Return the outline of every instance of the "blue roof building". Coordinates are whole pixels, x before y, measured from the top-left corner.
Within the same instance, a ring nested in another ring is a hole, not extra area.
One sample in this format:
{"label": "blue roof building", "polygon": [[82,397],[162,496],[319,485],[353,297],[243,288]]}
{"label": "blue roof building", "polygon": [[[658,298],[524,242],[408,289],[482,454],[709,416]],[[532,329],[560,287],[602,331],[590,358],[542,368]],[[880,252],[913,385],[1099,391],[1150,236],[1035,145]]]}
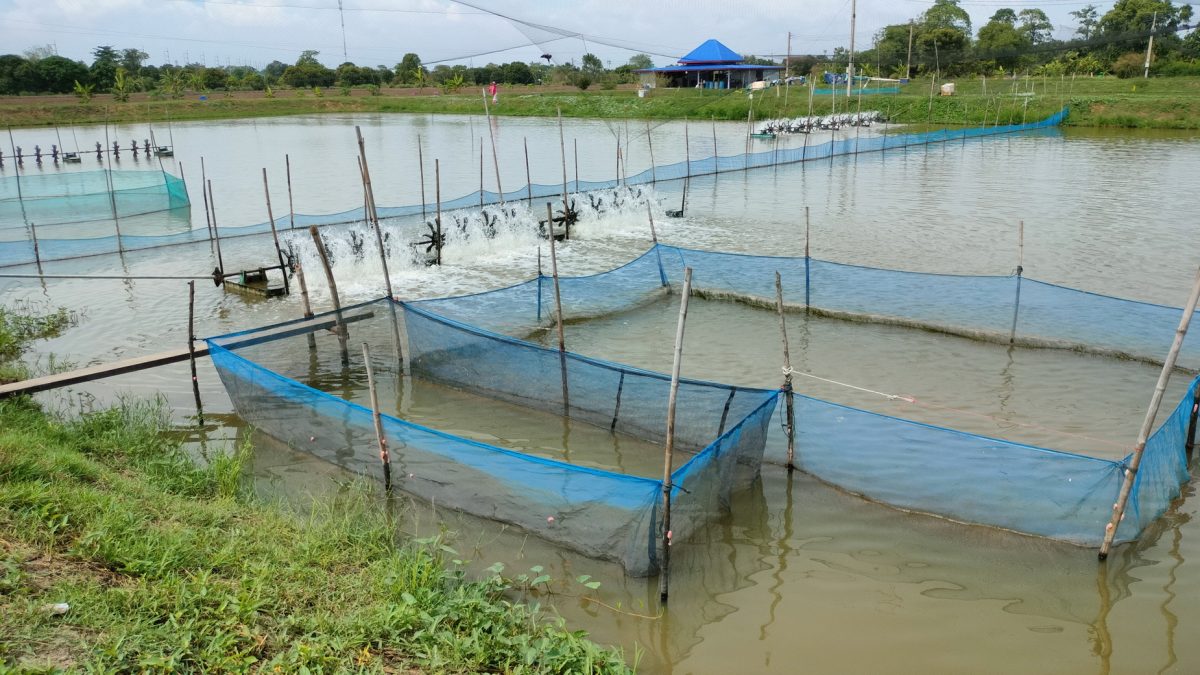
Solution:
{"label": "blue roof building", "polygon": [[667,87],[681,87],[714,88],[720,89],[749,87],[752,82],[763,80],[769,75],[783,70],[783,66],[745,64],[743,57],[715,39],[709,39],[681,58],[676,65],[634,71],[646,78],[665,78]]}

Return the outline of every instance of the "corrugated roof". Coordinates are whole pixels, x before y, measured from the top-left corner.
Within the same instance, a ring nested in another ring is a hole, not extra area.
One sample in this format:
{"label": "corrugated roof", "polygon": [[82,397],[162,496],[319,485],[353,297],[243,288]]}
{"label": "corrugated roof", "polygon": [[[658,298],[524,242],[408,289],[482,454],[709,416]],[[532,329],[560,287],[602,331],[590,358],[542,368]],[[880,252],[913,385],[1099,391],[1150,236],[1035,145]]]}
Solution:
{"label": "corrugated roof", "polygon": [[678,61],[682,65],[722,63],[735,63],[743,61],[743,57],[715,39],[709,39],[690,52]]}

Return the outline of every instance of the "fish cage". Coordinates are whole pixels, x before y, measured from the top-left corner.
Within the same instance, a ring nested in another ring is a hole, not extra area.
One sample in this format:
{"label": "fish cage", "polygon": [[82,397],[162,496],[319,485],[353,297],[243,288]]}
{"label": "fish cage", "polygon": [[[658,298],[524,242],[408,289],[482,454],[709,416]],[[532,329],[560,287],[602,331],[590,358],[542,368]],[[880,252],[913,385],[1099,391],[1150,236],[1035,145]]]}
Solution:
{"label": "fish cage", "polygon": [[[783,303],[788,311],[806,311],[851,321],[897,325],[1017,346],[1066,349],[1156,363],[1170,348],[1182,310],[1095,294],[1015,275],[979,276],[918,273],[843,264],[801,257],[752,256],[657,245],[642,256],[614,270],[590,276],[561,279],[563,314],[569,322],[626,310],[679,290],[685,268],[693,269],[693,294],[775,308],[775,272],[781,275]],[[1100,546],[1131,457],[1110,460],[969,433],[796,395],[795,463],[798,468],[842,489],[894,507],[1089,546]],[[405,303],[405,315],[419,346],[436,338],[422,334],[421,323],[437,320],[448,326],[522,337],[549,326],[553,289],[550,278],[541,277],[509,287],[479,294]],[[1178,403],[1164,411],[1161,424],[1147,442],[1126,513],[1116,532],[1116,542],[1130,541],[1165,511],[1188,478],[1186,446],[1194,427],[1195,380]],[[771,425],[764,457],[768,463],[784,464],[786,441],[778,425]],[[1185,343],[1178,363],[1195,368],[1200,362],[1200,346]]]}
{"label": "fish cage", "polygon": [[[623,473],[484,442],[407,420],[391,405],[381,417],[395,487],[430,503],[510,525],[591,557],[619,562],[632,577],[657,572],[662,555],[663,477],[646,471]],[[384,299],[341,310],[341,318],[352,342],[373,344],[372,367],[379,390],[402,388],[417,379],[452,387],[474,398],[477,432],[488,433],[487,401],[495,400],[544,413],[544,424],[585,423],[616,436],[653,443],[653,456],[641,458],[641,466],[661,466],[670,378],[660,374],[549,349],[439,317],[420,309]],[[209,339],[211,357],[239,415],[263,433],[362,474],[381,471],[372,410],[354,399],[363,400],[365,355],[345,351],[333,333],[293,333],[283,324]],[[756,479],[778,391],[685,380],[679,384],[675,432],[676,468],[671,475],[671,541],[682,541],[711,519],[729,510],[733,494]],[[404,316],[406,345],[395,345],[393,322]]]}
{"label": "fish cage", "polygon": [[184,181],[163,171],[118,171],[96,170],[88,171],[17,175],[0,179],[0,228],[25,228],[28,223],[45,226],[124,218],[189,206],[190,202]]}
{"label": "fish cage", "polygon": [[[908,133],[892,133],[808,143],[807,138],[801,147],[777,148],[755,152],[722,155],[714,151],[714,155],[652,166],[632,175],[600,181],[574,179],[552,184],[533,184],[500,193],[482,189],[440,202],[442,210],[469,209],[494,204],[527,202],[531,206],[545,200],[559,200],[566,191],[569,201],[587,202],[579,194],[633,185],[646,185],[701,176],[874,153],[885,156],[889,152],[942,143],[966,141],[1057,128],[1067,118],[1066,108],[1044,119],[1020,124],[998,124]],[[0,267],[84,256],[208,241],[214,234],[221,238],[270,233],[272,222],[217,226],[159,235],[83,237],[71,232],[38,232],[40,252],[29,238],[3,236],[3,223],[42,223],[67,221],[23,217],[19,206],[25,201],[0,199]],[[88,175],[90,200],[78,202],[92,218],[111,218],[110,192],[118,196],[117,217],[128,215],[121,210],[138,203],[159,203],[145,195],[126,191],[123,184],[107,189],[103,171],[59,175]],[[363,207],[325,214],[285,214],[273,220],[278,231],[362,222],[366,219]],[[384,220],[417,216],[431,217],[437,207],[436,203],[376,207],[378,217]],[[188,204],[181,180],[156,172],[111,172],[115,175],[144,173],[164,181],[171,205],[152,210],[162,210]],[[0,179],[0,195],[17,194],[16,179]],[[76,218],[55,212],[57,196],[45,204],[52,218]],[[26,184],[39,177],[21,177],[20,184],[23,191]],[[144,188],[152,193],[158,188],[151,185]]]}

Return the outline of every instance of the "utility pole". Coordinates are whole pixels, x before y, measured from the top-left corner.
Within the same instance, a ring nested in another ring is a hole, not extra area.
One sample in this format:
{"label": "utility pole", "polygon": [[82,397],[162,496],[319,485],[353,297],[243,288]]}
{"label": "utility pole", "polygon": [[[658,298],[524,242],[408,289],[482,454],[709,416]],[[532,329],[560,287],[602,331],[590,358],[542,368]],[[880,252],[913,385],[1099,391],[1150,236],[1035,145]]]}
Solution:
{"label": "utility pole", "polygon": [[856,9],[856,0],[852,0],[852,7],[849,54],[847,73],[847,97],[851,96],[851,89],[853,84],[854,74],[853,64],[855,43]]}
{"label": "utility pole", "polygon": [[346,38],[344,21],[343,0],[338,0],[338,8],[341,27],[343,47],[343,62],[348,62],[346,43]]}
{"label": "utility pole", "polygon": [[785,58],[785,83],[789,75],[790,77],[790,52],[791,32],[789,31],[787,35],[787,54]]}
{"label": "utility pole", "polygon": [[914,25],[912,20],[910,18],[910,26],[906,67],[906,79],[911,79],[911,62],[912,46]]}
{"label": "utility pole", "polygon": [[1152,53],[1154,32],[1156,29],[1156,20],[1157,14],[1156,10],[1153,14],[1151,33],[1149,37],[1144,66],[1144,79],[1148,79]]}

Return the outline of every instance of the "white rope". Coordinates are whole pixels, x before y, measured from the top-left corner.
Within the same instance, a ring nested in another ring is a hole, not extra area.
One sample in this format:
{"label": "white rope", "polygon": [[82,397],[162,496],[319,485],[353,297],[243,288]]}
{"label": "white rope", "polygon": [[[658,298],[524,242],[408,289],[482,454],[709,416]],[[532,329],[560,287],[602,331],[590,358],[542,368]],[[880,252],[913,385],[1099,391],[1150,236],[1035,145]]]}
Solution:
{"label": "white rope", "polygon": [[874,394],[892,400],[901,400],[911,403],[916,403],[915,399],[911,397],[877,391],[838,381],[831,379],[820,377],[813,374],[793,369],[785,366],[782,370],[784,375],[799,375],[820,381],[867,393]]}

